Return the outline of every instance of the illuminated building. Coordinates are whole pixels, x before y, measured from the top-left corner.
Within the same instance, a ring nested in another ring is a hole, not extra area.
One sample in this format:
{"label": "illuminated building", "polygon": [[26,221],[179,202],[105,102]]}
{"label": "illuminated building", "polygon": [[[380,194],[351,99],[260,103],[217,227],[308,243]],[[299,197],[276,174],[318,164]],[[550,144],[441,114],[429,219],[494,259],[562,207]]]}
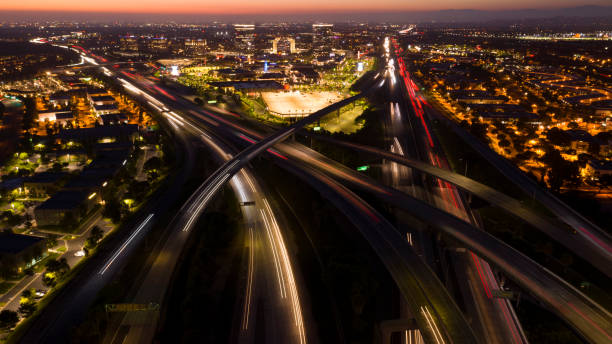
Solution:
{"label": "illuminated building", "polygon": [[202,39],[186,39],[184,42],[185,51],[190,54],[199,55],[203,55],[206,51],[207,44],[206,40]]}
{"label": "illuminated building", "polygon": [[234,24],[235,36],[236,47],[241,51],[249,51],[253,50],[254,46],[255,30],[255,25],[251,24]]}
{"label": "illuminated building", "polygon": [[313,47],[315,50],[319,50],[328,46],[331,41],[333,33],[333,24],[316,23],[312,25],[313,35]]}
{"label": "illuminated building", "polygon": [[274,54],[292,54],[296,53],[295,41],[293,38],[285,37],[276,37],[272,42],[272,47],[271,52]]}

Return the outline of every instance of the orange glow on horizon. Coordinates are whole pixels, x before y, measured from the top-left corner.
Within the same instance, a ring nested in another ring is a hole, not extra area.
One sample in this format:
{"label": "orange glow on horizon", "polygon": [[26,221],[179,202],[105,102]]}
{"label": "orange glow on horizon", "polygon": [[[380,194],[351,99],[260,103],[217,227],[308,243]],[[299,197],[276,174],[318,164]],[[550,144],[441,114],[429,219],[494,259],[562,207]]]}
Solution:
{"label": "orange glow on horizon", "polygon": [[[575,6],[588,1],[564,0],[542,0],[535,6],[532,0],[497,1],[493,2],[486,0],[466,0],[459,2],[455,0],[439,0],[417,1],[395,0],[381,0],[374,2],[370,0],[314,0],[299,2],[290,2],[283,0],[267,0],[263,1],[235,0],[216,1],[208,0],[134,0],[130,1],[120,0],[110,0],[94,2],[78,0],[25,0],[21,1],[4,1],[0,6],[0,10],[25,11],[80,12],[144,13],[193,14],[215,14],[224,15],[300,13],[344,12],[425,11],[461,8],[465,9],[502,10],[506,9]],[[595,0],[588,3],[599,3],[604,1]]]}

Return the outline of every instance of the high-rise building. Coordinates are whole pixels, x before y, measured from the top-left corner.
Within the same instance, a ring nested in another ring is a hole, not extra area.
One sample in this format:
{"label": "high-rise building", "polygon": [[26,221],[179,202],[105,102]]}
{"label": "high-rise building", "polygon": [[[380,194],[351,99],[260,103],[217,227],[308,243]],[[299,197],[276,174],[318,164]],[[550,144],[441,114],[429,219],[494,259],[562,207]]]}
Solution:
{"label": "high-rise building", "polygon": [[154,52],[164,52],[169,50],[171,41],[167,38],[165,37],[151,37],[147,39],[147,45],[148,49]]}
{"label": "high-rise building", "polygon": [[139,46],[138,37],[130,35],[131,36],[124,36],[120,37],[120,49],[124,51],[137,51],[139,50]]}
{"label": "high-rise building", "polygon": [[276,37],[272,42],[272,47],[271,52],[274,54],[292,54],[296,53],[295,40],[289,37]]}
{"label": "high-rise building", "polygon": [[331,42],[333,34],[333,24],[320,23],[316,23],[312,25],[313,35],[313,49],[318,50],[322,49],[328,46]]}
{"label": "high-rise building", "polygon": [[186,53],[194,55],[201,55],[205,54],[207,45],[207,43],[205,39],[186,39],[184,42],[184,48],[186,52]]}
{"label": "high-rise building", "polygon": [[234,24],[235,38],[235,44],[238,50],[243,51],[250,51],[254,49],[255,25],[251,24]]}

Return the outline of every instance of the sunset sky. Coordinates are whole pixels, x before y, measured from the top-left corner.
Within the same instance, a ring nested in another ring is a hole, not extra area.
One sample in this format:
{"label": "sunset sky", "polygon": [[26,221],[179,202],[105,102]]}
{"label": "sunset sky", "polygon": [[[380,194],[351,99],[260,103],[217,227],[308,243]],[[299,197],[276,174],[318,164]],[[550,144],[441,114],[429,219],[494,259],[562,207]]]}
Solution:
{"label": "sunset sky", "polygon": [[419,1],[415,0],[315,0],[300,1],[270,0],[255,1],[251,0],[140,0],[105,0],[101,1],[73,0],[9,0],[0,2],[0,10],[37,11],[66,11],[152,13],[191,13],[230,14],[250,14],[317,12],[336,12],[341,10],[360,11],[423,11],[449,9],[473,9],[496,10],[534,8],[554,8],[587,5],[606,5],[610,3],[606,0],[502,0],[498,1],[482,0],[423,0]]}

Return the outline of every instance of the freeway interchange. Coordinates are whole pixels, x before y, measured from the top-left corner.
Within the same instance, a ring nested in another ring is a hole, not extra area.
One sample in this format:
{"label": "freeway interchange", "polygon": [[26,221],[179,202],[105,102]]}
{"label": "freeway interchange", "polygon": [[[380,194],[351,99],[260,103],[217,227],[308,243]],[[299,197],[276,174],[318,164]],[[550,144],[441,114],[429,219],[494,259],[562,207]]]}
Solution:
{"label": "freeway interchange", "polygon": [[[142,240],[166,207],[173,202],[180,202],[179,193],[194,164],[193,142],[197,141],[215,155],[221,166],[194,191],[164,229],[173,239],[159,244],[159,251],[135,291],[133,302],[162,304],[181,253],[202,213],[218,192],[228,184],[240,202],[246,236],[244,253],[248,266],[235,328],[235,342],[255,343],[255,322],[264,321],[267,332],[276,334],[266,342],[287,343],[317,342],[309,308],[301,301],[304,290],[299,270],[286,241],[286,226],[250,163],[255,157],[264,156],[315,189],[348,218],[374,250],[392,277],[401,293],[406,314],[416,320],[419,335],[405,333],[405,341],[421,337],[428,343],[527,343],[510,301],[492,297],[491,290],[500,288],[491,267],[498,269],[567,323],[587,342],[606,343],[612,340],[612,317],[608,311],[554,274],[511,247],[483,231],[465,200],[465,191],[476,195],[522,219],[576,252],[610,277],[610,240],[602,231],[546,192],[524,181],[515,167],[498,164],[521,188],[533,192],[559,219],[577,230],[580,240],[576,240],[511,198],[487,186],[449,171],[442,152],[435,146],[436,138],[427,125],[430,117],[438,116],[417,91],[399,55],[392,55],[388,38],[384,44],[387,63],[359,94],[329,106],[285,128],[271,132],[268,128],[246,128],[231,115],[201,108],[187,100],[179,93],[138,75],[97,67],[166,120],[181,148],[185,149],[184,167],[152,203],[110,243],[110,249],[89,262],[92,273],[82,273],[52,302],[23,339],[23,343],[52,343],[68,333],[68,329],[78,323],[97,293],[125,263],[134,247]],[[388,139],[393,143],[388,151],[325,138],[329,143],[350,148],[382,158],[389,183],[382,184],[287,138],[328,114],[374,92],[385,95],[390,106],[386,124]],[[429,235],[405,224],[415,241],[410,243],[400,231],[353,190],[367,193],[430,224],[436,230],[455,239],[470,250],[468,258],[453,268],[464,272],[470,281],[475,313],[489,315],[471,327],[437,275],[430,257],[436,248]],[[146,322],[133,324],[128,314],[112,324],[103,341],[130,343],[153,342],[159,318],[151,313]],[[267,299],[265,320],[258,319],[256,297]],[[439,184],[432,186],[422,182],[421,174],[436,176]],[[492,154],[466,136],[466,140],[487,158]],[[95,58],[86,56],[87,62],[97,64]]]}

